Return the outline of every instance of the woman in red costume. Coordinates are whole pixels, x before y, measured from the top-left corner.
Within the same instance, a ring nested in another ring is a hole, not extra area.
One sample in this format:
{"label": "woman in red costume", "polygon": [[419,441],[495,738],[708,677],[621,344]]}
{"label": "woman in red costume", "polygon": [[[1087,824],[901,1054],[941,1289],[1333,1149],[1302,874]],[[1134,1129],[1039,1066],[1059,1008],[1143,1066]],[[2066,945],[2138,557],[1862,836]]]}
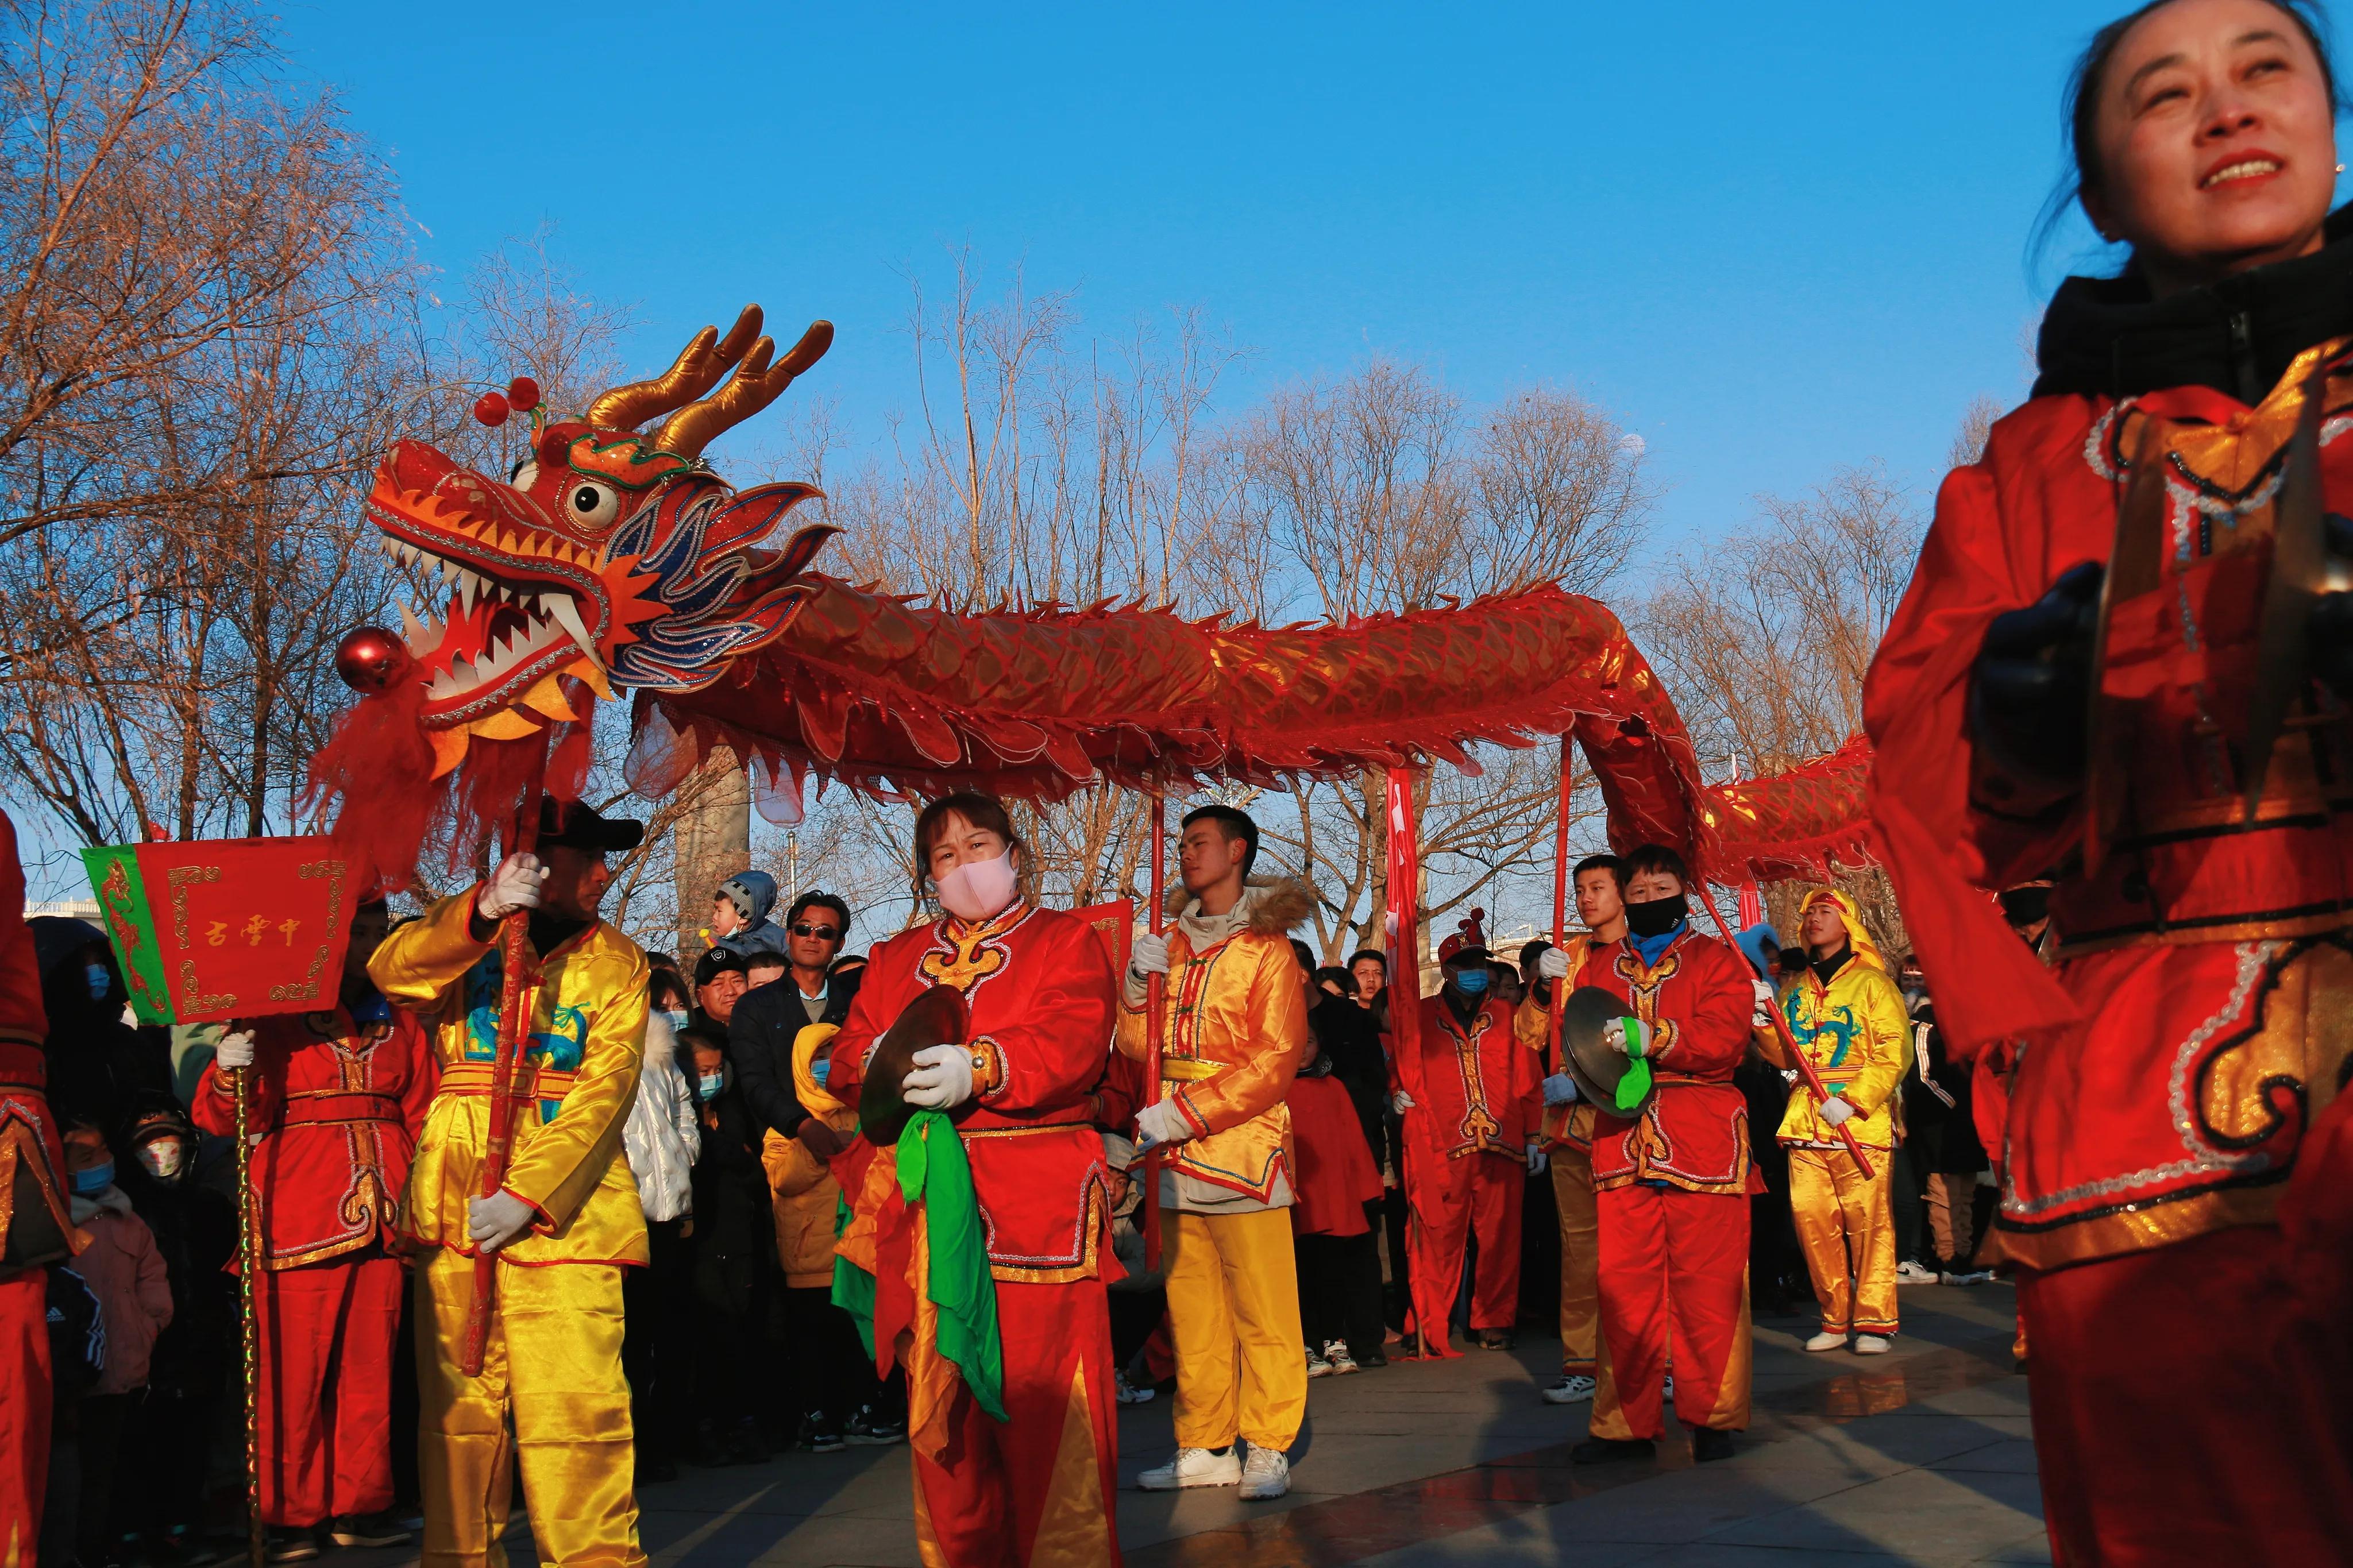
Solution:
{"label": "woman in red costume", "polygon": [[[1110,1173],[1091,1120],[1092,1096],[1105,1073],[1114,1024],[1115,977],[1103,942],[1086,922],[1025,900],[1018,889],[1026,849],[995,798],[961,793],[937,800],[919,816],[914,836],[918,867],[945,913],[877,946],[834,1050],[828,1092],[857,1104],[871,1049],[910,1004],[934,984],[962,991],[971,1013],[967,1043],[920,1049],[902,1088],[908,1104],[941,1111],[953,1120],[967,1157],[986,1240],[1002,1350],[1004,1423],[985,1413],[963,1383],[944,1380],[922,1309],[895,1348],[909,1368],[918,1542],[924,1563],[943,1568],[1115,1563],[1116,1399],[1107,1304],[1100,1268],[1108,1225]],[[894,1162],[878,1158],[856,1197],[859,1227],[872,1225]]]}
{"label": "woman in red costume", "polygon": [[[2353,1099],[2340,1095],[2353,1041],[2353,595],[2271,601],[2275,534],[2287,584],[2310,583],[2352,545],[2353,350],[2353,213],[2335,213],[2337,84],[2311,11],[2282,0],[2160,0],[2098,33],[2077,75],[2071,129],[2083,211],[2131,257],[2116,278],[2069,279],[2043,321],[2034,397],[1993,427],[1981,459],[1947,479],[1915,580],[1883,643],[1866,693],[1874,816],[1945,1027],[1965,1049],[2008,1039],[2017,1052],[1996,1237],[2019,1276],[2046,1518],[2059,1563],[2344,1563],[2353,1548]],[[1989,890],[2048,875],[2060,950],[2050,971],[2004,927]],[[2267,692],[2292,703],[2274,746],[2253,731]]]}

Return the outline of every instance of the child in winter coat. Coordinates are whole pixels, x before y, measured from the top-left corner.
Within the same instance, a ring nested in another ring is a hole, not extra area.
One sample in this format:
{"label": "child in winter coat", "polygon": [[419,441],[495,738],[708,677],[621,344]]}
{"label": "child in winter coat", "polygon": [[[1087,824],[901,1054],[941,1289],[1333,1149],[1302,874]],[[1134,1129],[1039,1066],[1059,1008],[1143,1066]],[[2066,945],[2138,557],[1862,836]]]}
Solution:
{"label": "child in winter coat", "polygon": [[97,1383],[81,1397],[79,1419],[81,1480],[75,1550],[82,1563],[102,1563],[111,1558],[119,1531],[113,1518],[113,1494],[121,1439],[136,1397],[146,1386],[154,1342],[172,1320],[174,1305],[166,1267],[149,1226],[137,1216],[129,1197],[116,1185],[114,1155],[99,1129],[84,1121],[69,1129],[64,1139],[72,1221],[91,1241],[71,1264],[98,1301],[105,1333],[106,1355]]}
{"label": "child in winter coat", "polygon": [[786,954],[786,932],[767,918],[776,904],[777,890],[774,879],[761,871],[747,869],[723,882],[714,895],[711,928],[715,945],[749,957],[756,953]]}
{"label": "child in winter coat", "polygon": [[885,1401],[851,1319],[831,1301],[836,1238],[841,1207],[841,1175],[856,1180],[875,1152],[859,1135],[857,1110],[833,1096],[826,1087],[836,1025],[810,1025],[800,1030],[795,1040],[793,1068],[796,1095],[809,1115],[797,1136],[787,1138],[771,1129],[765,1134],[762,1159],[771,1187],[777,1250],[786,1280],[782,1305],[785,1357],[804,1416],[799,1444],[820,1452],[845,1446],[893,1444],[904,1438],[904,1420]]}

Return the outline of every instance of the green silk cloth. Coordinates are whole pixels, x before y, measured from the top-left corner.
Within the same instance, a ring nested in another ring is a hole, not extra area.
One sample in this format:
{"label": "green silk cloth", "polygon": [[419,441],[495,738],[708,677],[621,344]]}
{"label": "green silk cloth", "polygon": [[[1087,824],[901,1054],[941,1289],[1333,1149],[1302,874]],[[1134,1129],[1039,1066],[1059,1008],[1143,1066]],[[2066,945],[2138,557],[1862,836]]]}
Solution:
{"label": "green silk cloth", "polygon": [[[925,1219],[928,1259],[925,1296],[934,1305],[938,1352],[955,1365],[976,1404],[994,1419],[1004,1423],[1002,1348],[993,1279],[969,1162],[953,1123],[939,1111],[924,1110],[913,1113],[895,1145],[896,1175],[911,1217],[919,1206]],[[873,1353],[877,1286],[872,1275],[837,1256],[832,1300],[854,1318],[870,1355]]]}

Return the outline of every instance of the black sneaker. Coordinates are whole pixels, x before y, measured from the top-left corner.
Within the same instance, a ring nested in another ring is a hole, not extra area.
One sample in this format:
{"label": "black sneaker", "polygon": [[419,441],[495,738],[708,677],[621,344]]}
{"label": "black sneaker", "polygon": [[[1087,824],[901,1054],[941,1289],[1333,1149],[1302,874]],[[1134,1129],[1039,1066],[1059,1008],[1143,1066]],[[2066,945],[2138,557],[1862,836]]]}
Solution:
{"label": "black sneaker", "polygon": [[412,1532],[388,1510],[364,1516],[344,1515],[332,1520],[328,1529],[329,1537],[336,1545],[345,1547],[382,1547],[404,1544],[412,1541]]}
{"label": "black sneaker", "polygon": [[309,1528],[283,1527],[268,1527],[265,1538],[265,1560],[270,1563],[287,1563],[306,1561],[319,1557],[320,1550],[316,1531]]}
{"label": "black sneaker", "polygon": [[812,1412],[804,1418],[799,1429],[797,1446],[810,1452],[824,1453],[841,1451],[847,1445],[839,1429],[833,1420],[821,1413]]}
{"label": "black sneaker", "polygon": [[869,1403],[855,1411],[844,1426],[844,1436],[848,1444],[853,1446],[894,1446],[906,1440],[906,1425],[903,1417]]}
{"label": "black sneaker", "polygon": [[1648,1460],[1655,1457],[1655,1442],[1650,1439],[1617,1439],[1592,1437],[1575,1446],[1571,1453],[1572,1462],[1579,1466],[1621,1461]]}
{"label": "black sneaker", "polygon": [[667,1458],[649,1458],[639,1455],[635,1467],[635,1481],[638,1486],[671,1482],[680,1479],[676,1464]]}
{"label": "black sneaker", "polygon": [[1735,1454],[1731,1432],[1701,1427],[1693,1434],[1693,1450],[1694,1462],[1706,1462],[1729,1458]]}

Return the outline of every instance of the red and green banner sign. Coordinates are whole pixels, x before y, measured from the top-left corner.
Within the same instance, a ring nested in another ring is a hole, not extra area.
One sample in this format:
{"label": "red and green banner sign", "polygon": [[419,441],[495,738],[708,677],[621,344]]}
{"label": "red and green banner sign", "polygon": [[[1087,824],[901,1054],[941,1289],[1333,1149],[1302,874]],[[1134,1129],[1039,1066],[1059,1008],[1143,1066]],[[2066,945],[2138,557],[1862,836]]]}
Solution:
{"label": "red and green banner sign", "polygon": [[324,838],[293,837],[157,843],[85,848],[83,858],[137,1018],[144,1024],[194,1024],[317,1010],[332,1005],[339,989],[353,902],[345,858]]}

